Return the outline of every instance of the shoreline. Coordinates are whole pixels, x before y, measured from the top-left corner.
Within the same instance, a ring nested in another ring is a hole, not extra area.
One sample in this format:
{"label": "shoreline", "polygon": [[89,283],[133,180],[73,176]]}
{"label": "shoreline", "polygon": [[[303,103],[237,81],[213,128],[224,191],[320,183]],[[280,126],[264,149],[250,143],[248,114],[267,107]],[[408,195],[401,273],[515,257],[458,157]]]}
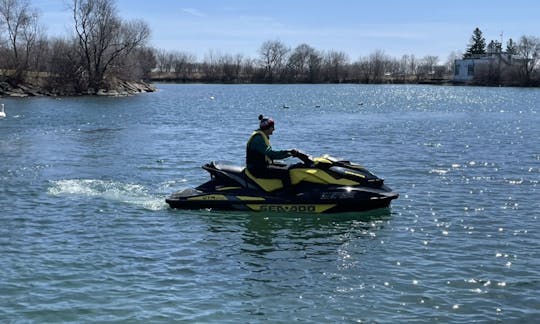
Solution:
{"label": "shoreline", "polygon": [[29,82],[15,85],[12,84],[8,81],[0,81],[0,98],[16,98],[39,97],[59,97],[82,96],[101,96],[118,97],[129,96],[141,93],[156,92],[157,88],[150,83],[129,81],[117,81],[111,89],[101,89],[96,92],[81,92],[71,91],[68,89],[47,89],[37,84]]}
{"label": "shoreline", "polygon": [[122,97],[145,93],[157,92],[158,90],[154,84],[226,84],[234,85],[249,84],[278,84],[285,85],[289,84],[293,85],[300,84],[372,84],[387,85],[391,84],[414,85],[453,86],[505,87],[524,87],[513,85],[491,85],[474,82],[457,82],[448,79],[422,80],[416,82],[391,80],[386,80],[386,82],[374,83],[364,83],[353,81],[318,83],[305,83],[299,82],[295,83],[287,82],[276,83],[254,82],[227,82],[217,81],[187,80],[163,78],[152,78],[150,83],[139,81],[140,82],[128,81],[117,81],[111,89],[101,89],[96,92],[77,92],[66,89],[57,89],[49,90],[32,83],[26,83],[13,85],[7,81],[0,81],[0,98],[17,98],[40,97],[61,97],[92,96],[115,97]]}

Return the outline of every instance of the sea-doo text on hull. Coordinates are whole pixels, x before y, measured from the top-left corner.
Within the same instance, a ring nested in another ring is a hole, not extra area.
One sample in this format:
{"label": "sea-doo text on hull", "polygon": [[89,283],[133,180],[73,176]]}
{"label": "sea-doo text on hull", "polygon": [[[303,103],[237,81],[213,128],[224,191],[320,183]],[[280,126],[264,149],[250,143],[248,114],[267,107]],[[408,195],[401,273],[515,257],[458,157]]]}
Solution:
{"label": "sea-doo text on hull", "polygon": [[246,168],[212,162],[203,166],[211,175],[211,180],[193,189],[188,189],[176,192],[166,199],[171,208],[190,209],[206,209],[293,212],[323,213],[362,211],[384,207],[388,207],[391,201],[399,196],[383,183],[383,179],[379,178],[362,166],[346,161],[339,160],[329,156],[325,156],[313,159],[301,152],[299,157],[304,162],[288,167],[292,185],[284,187],[282,179],[263,179],[254,177]]}

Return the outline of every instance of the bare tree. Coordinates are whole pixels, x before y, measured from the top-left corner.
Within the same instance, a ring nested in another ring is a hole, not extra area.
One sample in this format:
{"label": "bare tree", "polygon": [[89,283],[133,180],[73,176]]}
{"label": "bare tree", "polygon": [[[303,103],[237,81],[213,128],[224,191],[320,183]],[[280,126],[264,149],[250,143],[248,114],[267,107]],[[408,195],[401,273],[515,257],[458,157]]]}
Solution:
{"label": "bare tree", "polygon": [[452,51],[448,56],[446,62],[444,66],[445,68],[445,73],[454,73],[455,60],[458,59],[462,58],[462,54],[457,53],[456,51]]}
{"label": "bare tree", "polygon": [[196,59],[195,55],[189,53],[183,52],[172,52],[172,58],[171,63],[177,79],[181,79],[185,82],[188,78],[192,78],[192,70],[195,63]]}
{"label": "bare tree", "polygon": [[276,40],[277,41],[266,41],[261,47],[259,51],[261,64],[265,72],[265,80],[269,82],[280,81],[281,75],[284,69],[286,57],[290,50],[286,45],[281,42]]}
{"label": "bare tree", "polygon": [[242,67],[241,69],[243,74],[243,78],[241,78],[247,82],[256,80],[257,70],[257,60],[252,58],[244,58],[242,63]]}
{"label": "bare tree", "polygon": [[7,60],[7,67],[11,68],[16,70],[16,77],[21,77],[23,72],[27,69],[30,54],[37,41],[40,31],[38,23],[38,13],[36,9],[31,8],[28,0],[0,0],[0,33],[3,29],[6,34],[10,50]]}
{"label": "bare tree", "polygon": [[202,69],[204,77],[207,81],[219,81],[223,79],[223,67],[220,63],[222,55],[220,51],[214,49],[210,49],[204,58],[202,65]]}
{"label": "bare tree", "polygon": [[240,80],[240,76],[242,67],[243,55],[241,54],[232,55],[228,54],[221,57],[220,61],[223,68],[223,81],[228,82],[237,82]]}
{"label": "bare tree", "polygon": [[372,78],[375,83],[381,83],[390,59],[384,52],[383,50],[377,50],[371,54],[369,60],[372,67],[371,69],[373,74]]}
{"label": "bare tree", "polygon": [[159,73],[170,72],[171,68],[171,66],[169,58],[173,56],[171,54],[168,50],[160,49],[155,51],[156,63],[156,67]]}
{"label": "bare tree", "polygon": [[109,73],[122,80],[141,80],[146,81],[150,80],[150,75],[151,71],[156,65],[156,58],[153,49],[146,47],[137,47],[128,55],[122,58],[121,62],[118,63],[111,66]]}
{"label": "bare tree", "polygon": [[439,60],[438,56],[433,56],[427,55],[429,56],[425,56],[422,60],[422,64],[427,73],[433,73],[437,65]]}
{"label": "bare tree", "polygon": [[81,92],[85,87],[85,82],[82,81],[82,70],[76,42],[72,39],[69,40],[57,38],[49,41],[47,49],[45,64],[50,76],[47,78],[46,87],[48,91],[62,95]]}
{"label": "bare tree", "polygon": [[409,55],[405,54],[400,58],[397,64],[398,64],[398,76],[400,81],[402,82],[406,82],[408,77],[410,74],[408,70],[409,66]]}
{"label": "bare tree", "polygon": [[540,40],[538,37],[530,36],[522,36],[519,41],[517,45],[517,49],[519,54],[523,59],[523,63],[521,71],[522,75],[522,82],[526,85],[530,84],[532,77],[534,71],[539,62],[540,56]]}
{"label": "bare tree", "polygon": [[417,70],[416,76],[418,81],[423,80],[425,80],[424,81],[433,77],[435,73],[435,69],[437,65],[438,59],[439,61],[438,56],[430,56],[428,55],[419,60]]}
{"label": "bare tree", "polygon": [[294,81],[303,82],[316,82],[320,71],[321,63],[322,59],[319,53],[312,47],[306,44],[302,44],[297,46],[289,57],[288,63],[287,65],[290,70],[291,76]]}
{"label": "bare tree", "polygon": [[372,67],[369,61],[369,58],[365,57],[360,57],[357,61],[352,64],[351,69],[352,77],[355,81],[363,83],[369,83],[371,82],[372,74]]}
{"label": "bare tree", "polygon": [[143,46],[146,42],[150,34],[150,30],[147,24],[139,20],[124,22],[117,15],[113,0],[73,0],[71,9],[73,16],[79,51],[86,74],[89,89],[96,92],[105,85],[105,79],[109,70],[116,64],[121,64],[121,59],[127,57],[135,48]]}
{"label": "bare tree", "polygon": [[401,60],[400,64],[404,74],[408,76],[407,78],[409,82],[411,78],[411,76],[413,76],[417,79],[419,78],[418,73],[418,61],[413,53],[410,55],[404,55]]}
{"label": "bare tree", "polygon": [[325,71],[325,75],[324,80],[331,82],[343,82],[346,77],[346,67],[349,60],[347,55],[343,52],[334,51],[330,51],[325,54],[323,60],[323,70]]}

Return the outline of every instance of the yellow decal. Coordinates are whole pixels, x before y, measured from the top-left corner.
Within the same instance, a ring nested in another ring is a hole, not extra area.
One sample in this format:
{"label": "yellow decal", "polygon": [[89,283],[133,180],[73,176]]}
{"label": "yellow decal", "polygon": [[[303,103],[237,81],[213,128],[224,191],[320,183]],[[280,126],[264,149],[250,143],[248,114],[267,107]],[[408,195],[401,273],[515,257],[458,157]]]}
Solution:
{"label": "yellow decal", "polygon": [[321,213],[330,209],[336,205],[334,204],[274,204],[247,204],[247,207],[254,211],[281,212],[289,212],[312,213]]}
{"label": "yellow decal", "polygon": [[265,201],[265,199],[261,197],[245,196],[236,196],[239,200],[243,200],[244,201],[248,200],[255,201]]}
{"label": "yellow decal", "polygon": [[228,200],[225,195],[210,194],[212,195],[208,195],[193,197],[186,199],[189,200],[211,200],[215,201],[224,200]]}
{"label": "yellow decal", "polygon": [[217,188],[215,189],[219,191],[234,190],[241,189],[241,187],[222,187],[221,188]]}
{"label": "yellow decal", "polygon": [[268,179],[258,178],[251,174],[247,168],[245,170],[246,175],[255,182],[263,189],[267,192],[271,192],[275,190],[283,188],[283,184],[281,180],[279,179]]}
{"label": "yellow decal", "polygon": [[296,168],[290,170],[291,180],[292,184],[297,184],[303,181],[306,182],[324,184],[350,185],[355,185],[359,183],[352,180],[341,178],[343,179],[336,179],[326,172],[322,170],[316,169],[310,169]]}
{"label": "yellow decal", "polygon": [[351,175],[363,178],[365,178],[365,176],[361,174],[353,173],[355,172],[345,171],[345,173]]}
{"label": "yellow decal", "polygon": [[322,157],[317,157],[312,160],[317,164],[331,164],[332,162],[325,157],[324,156]]}

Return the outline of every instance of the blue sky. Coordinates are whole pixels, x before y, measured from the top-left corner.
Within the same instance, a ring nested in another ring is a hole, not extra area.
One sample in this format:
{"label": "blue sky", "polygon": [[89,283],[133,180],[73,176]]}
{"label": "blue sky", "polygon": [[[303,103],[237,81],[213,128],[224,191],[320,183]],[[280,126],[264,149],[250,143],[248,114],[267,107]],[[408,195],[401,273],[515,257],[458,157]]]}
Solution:
{"label": "blue sky", "polygon": [[[499,0],[483,1],[459,0],[449,1],[361,0],[220,0],[116,0],[118,14],[125,19],[141,19],[148,23],[152,32],[150,45],[156,48],[182,51],[194,54],[201,60],[211,51],[224,54],[240,54],[253,58],[258,57],[258,50],[266,40],[278,40],[292,48],[305,43],[319,50],[331,50],[344,51],[352,61],[380,50],[393,57],[399,58],[405,54],[413,54],[419,58],[428,55],[436,55],[443,64],[452,52],[460,53],[465,50],[474,29],[479,26],[487,41],[503,39],[504,45],[509,38],[516,40],[523,35],[540,37],[540,2],[527,0],[503,1]],[[32,5],[41,11],[41,21],[49,36],[65,36],[72,27],[72,21],[65,0],[31,0]]]}

